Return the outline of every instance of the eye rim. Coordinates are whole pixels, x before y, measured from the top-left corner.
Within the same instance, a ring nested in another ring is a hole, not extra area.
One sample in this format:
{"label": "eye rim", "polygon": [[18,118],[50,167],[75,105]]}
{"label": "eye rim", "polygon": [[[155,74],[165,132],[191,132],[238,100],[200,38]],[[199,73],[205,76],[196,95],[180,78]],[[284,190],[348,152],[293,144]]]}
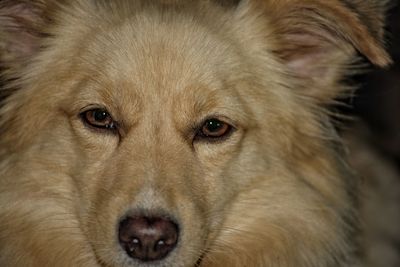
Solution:
{"label": "eye rim", "polygon": [[[195,141],[199,141],[216,142],[223,141],[229,138],[236,129],[234,126],[225,119],[217,116],[210,116],[203,120],[199,127],[198,126],[196,132],[195,137]],[[204,131],[206,124],[211,121],[217,121],[217,123],[221,123],[223,127],[221,131],[217,132],[217,134],[210,133],[204,132]]]}
{"label": "eye rim", "polygon": [[[80,112],[80,114],[79,115],[83,123],[88,127],[94,130],[105,131],[116,131],[118,125],[117,121],[114,120],[111,114],[106,108],[102,107],[90,107]],[[96,121],[94,112],[101,112],[105,114],[105,118],[104,119],[100,121]]]}

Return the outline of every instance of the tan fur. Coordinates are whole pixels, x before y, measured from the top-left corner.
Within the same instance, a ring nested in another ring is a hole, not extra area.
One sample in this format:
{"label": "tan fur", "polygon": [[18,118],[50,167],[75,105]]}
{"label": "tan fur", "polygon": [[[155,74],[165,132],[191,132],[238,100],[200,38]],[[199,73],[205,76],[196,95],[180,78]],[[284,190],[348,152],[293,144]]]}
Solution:
{"label": "tan fur", "polygon": [[[385,66],[390,60],[381,44],[381,27],[369,28],[369,24],[381,23],[383,16],[370,17],[369,9],[381,12],[384,8],[373,1],[369,5],[356,1],[268,0],[219,1],[100,1],[18,1],[31,13],[26,16],[10,11],[14,1],[0,1],[0,19],[21,27],[31,43],[30,47],[10,47],[23,34],[4,24],[0,31],[2,52],[0,58],[5,67],[6,89],[12,92],[1,107],[0,163],[0,266],[188,266],[215,267],[220,266],[311,267],[355,266],[360,262],[358,218],[358,182],[344,160],[341,144],[328,118],[325,106],[345,89],[338,82],[359,51],[377,65]],[[166,259],[159,262],[140,263],[129,258],[118,244],[116,227],[126,211],[139,209],[150,213],[165,212],[178,219],[182,229],[178,246]],[[95,132],[85,127],[79,115],[82,109],[91,105],[105,106],[120,124],[119,135]],[[222,118],[236,129],[228,139],[219,142],[193,141],[193,128],[210,115]],[[5,51],[14,51],[12,55],[5,56]],[[31,18],[35,23],[24,23]]]}

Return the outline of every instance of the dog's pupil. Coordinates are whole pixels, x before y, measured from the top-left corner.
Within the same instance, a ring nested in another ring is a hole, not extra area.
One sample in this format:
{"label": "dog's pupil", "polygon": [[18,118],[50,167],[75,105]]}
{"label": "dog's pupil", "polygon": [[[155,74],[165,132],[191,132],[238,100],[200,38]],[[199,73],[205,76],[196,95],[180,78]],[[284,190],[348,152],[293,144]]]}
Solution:
{"label": "dog's pupil", "polygon": [[96,121],[101,122],[103,121],[108,117],[108,113],[106,111],[102,110],[98,110],[94,111],[94,117]]}
{"label": "dog's pupil", "polygon": [[208,131],[211,132],[216,132],[222,128],[223,127],[223,123],[221,121],[214,119],[215,120],[210,120],[206,122],[206,126]]}

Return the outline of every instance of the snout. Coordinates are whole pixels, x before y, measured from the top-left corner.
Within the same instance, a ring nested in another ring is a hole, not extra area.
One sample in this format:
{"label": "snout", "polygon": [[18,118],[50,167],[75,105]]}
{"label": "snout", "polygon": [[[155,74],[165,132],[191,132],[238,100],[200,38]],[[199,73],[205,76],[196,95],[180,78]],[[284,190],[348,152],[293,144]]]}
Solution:
{"label": "snout", "polygon": [[[95,209],[90,209],[89,218],[82,217],[86,233],[99,262],[107,266],[130,266],[134,267],[145,266],[194,266],[204,251],[209,241],[210,225],[205,213],[210,211],[201,205],[204,201],[190,191],[181,192],[175,187],[170,190],[157,190],[157,186],[143,186],[135,184],[131,187],[127,180],[128,186],[122,188],[127,192],[122,192],[118,198],[113,195],[106,199],[94,203],[98,203]],[[113,188],[109,191],[123,191]],[[90,224],[94,219],[99,223]],[[182,191],[187,188],[183,186]]]}
{"label": "snout", "polygon": [[131,258],[145,262],[161,260],[169,255],[174,250],[178,243],[179,239],[179,225],[171,219],[165,216],[156,216],[135,215],[131,216],[127,216],[120,221],[118,231],[120,245]]}

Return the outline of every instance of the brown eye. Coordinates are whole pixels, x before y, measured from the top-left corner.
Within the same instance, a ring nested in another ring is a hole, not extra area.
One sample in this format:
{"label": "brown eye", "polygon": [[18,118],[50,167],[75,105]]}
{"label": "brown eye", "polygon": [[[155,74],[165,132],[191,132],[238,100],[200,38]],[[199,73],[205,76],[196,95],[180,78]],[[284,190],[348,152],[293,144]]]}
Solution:
{"label": "brown eye", "polygon": [[88,125],[92,127],[103,129],[115,129],[116,127],[115,123],[113,119],[107,110],[99,108],[95,109],[91,109],[80,114],[84,122]]}
{"label": "brown eye", "polygon": [[201,128],[199,133],[200,137],[211,139],[215,139],[224,137],[228,135],[231,131],[232,130],[232,126],[220,120],[216,119],[212,118],[214,119],[210,119],[206,120]]}

